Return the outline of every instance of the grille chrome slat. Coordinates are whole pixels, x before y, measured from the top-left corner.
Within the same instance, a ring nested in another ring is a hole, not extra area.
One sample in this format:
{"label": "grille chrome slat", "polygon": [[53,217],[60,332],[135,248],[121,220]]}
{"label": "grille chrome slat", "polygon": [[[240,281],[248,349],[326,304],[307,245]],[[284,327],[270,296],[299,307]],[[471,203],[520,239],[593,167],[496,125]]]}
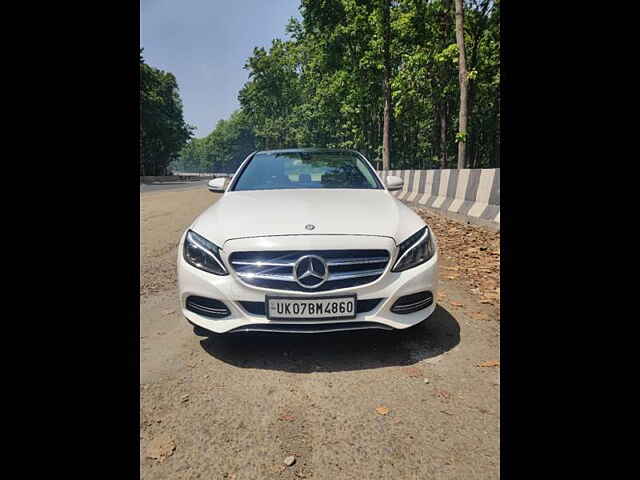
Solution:
{"label": "grille chrome slat", "polygon": [[247,272],[236,272],[238,276],[239,276],[245,279],[253,279],[253,278],[257,279],[274,280],[283,281],[294,282],[294,279],[292,275],[276,274],[261,273]]}
{"label": "grille chrome slat", "polygon": [[328,266],[357,265],[362,264],[381,263],[385,263],[388,261],[388,257],[376,257],[374,258],[359,258],[347,259],[349,258],[332,259],[327,262]]}
{"label": "grille chrome slat", "polygon": [[[229,263],[241,280],[249,285],[265,289],[312,292],[324,292],[359,286],[371,283],[384,273],[390,260],[390,251],[382,249],[355,249],[353,250],[265,251],[256,251],[234,252],[229,256]],[[316,271],[322,275],[326,275],[326,280],[313,287],[313,283],[306,283],[302,286],[296,279],[294,269],[301,258],[306,256],[319,257],[318,261],[322,260],[325,264],[324,270],[316,265]]]}
{"label": "grille chrome slat", "polygon": [[332,273],[329,277],[329,281],[334,280],[342,280],[346,279],[366,277],[378,275],[382,274],[384,272],[384,268],[382,269],[371,270],[348,272]]}
{"label": "grille chrome slat", "polygon": [[252,262],[246,261],[232,261],[231,263],[234,265],[251,266],[255,266],[259,267],[264,266],[272,266],[293,267],[295,262],[289,262],[257,261]]}

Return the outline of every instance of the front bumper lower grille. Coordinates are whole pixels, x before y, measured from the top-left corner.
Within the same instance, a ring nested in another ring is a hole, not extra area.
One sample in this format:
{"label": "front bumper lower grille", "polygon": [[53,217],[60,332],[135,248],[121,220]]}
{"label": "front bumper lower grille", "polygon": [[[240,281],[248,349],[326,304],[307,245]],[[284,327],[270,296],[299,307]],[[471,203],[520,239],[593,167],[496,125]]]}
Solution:
{"label": "front bumper lower grille", "polygon": [[433,297],[432,292],[427,291],[417,293],[400,297],[393,305],[390,310],[394,313],[399,314],[407,314],[416,312],[430,306],[433,302]]}
{"label": "front bumper lower grille", "polygon": [[[315,292],[327,291],[364,285],[372,282],[379,278],[384,272],[391,256],[387,250],[324,250],[322,251],[277,251],[235,252],[230,255],[229,261],[236,274],[246,283],[253,286],[271,289],[296,291]],[[322,283],[315,287],[298,272],[298,281],[296,281],[295,262],[306,256],[319,257],[325,265],[316,263],[314,267],[318,272],[324,275],[326,270],[326,280]]]}
{"label": "front bumper lower grille", "polygon": [[186,309],[194,313],[211,318],[223,318],[230,315],[230,311],[224,303],[218,300],[214,299],[196,296],[189,296],[186,300]]}

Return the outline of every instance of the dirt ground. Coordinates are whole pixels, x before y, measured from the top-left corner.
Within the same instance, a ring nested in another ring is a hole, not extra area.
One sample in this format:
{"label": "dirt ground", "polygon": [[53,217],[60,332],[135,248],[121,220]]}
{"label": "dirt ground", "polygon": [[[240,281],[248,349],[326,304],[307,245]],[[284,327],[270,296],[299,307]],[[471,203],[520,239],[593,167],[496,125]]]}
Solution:
{"label": "dirt ground", "polygon": [[[140,341],[140,477],[146,479],[414,479],[494,479],[499,477],[500,368],[499,277],[499,234],[453,222],[427,212],[421,212],[438,236],[443,263],[438,309],[424,324],[401,332],[369,331],[315,335],[255,334],[217,339],[197,338],[178,310],[176,282],[176,247],[183,230],[209,205],[221,197],[204,189],[141,192]],[[282,463],[288,455],[296,458],[292,467]]]}

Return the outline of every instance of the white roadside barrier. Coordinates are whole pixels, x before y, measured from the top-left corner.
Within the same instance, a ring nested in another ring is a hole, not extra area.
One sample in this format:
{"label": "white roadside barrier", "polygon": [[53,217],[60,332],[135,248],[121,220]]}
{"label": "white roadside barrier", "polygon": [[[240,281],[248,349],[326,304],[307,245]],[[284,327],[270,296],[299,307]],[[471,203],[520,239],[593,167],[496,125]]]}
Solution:
{"label": "white roadside barrier", "polygon": [[500,227],[500,168],[494,169],[469,169],[413,170],[383,170],[378,172],[385,184],[387,175],[394,175],[400,177],[404,180],[404,185],[402,190],[391,192],[396,198],[412,205],[434,210],[456,219],[485,225],[496,228]]}

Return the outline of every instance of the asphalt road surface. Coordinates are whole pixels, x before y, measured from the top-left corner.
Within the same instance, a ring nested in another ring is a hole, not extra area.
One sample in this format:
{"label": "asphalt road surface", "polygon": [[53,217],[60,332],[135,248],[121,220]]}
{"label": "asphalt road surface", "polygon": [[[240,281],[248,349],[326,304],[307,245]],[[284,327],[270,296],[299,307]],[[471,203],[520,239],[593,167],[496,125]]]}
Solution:
{"label": "asphalt road surface", "polygon": [[[299,479],[499,479],[500,368],[495,361],[499,360],[500,325],[496,308],[479,302],[460,280],[441,279],[442,297],[434,314],[422,325],[400,332],[370,331],[313,335],[251,334],[212,339],[197,338],[178,310],[176,282],[176,245],[183,231],[207,206],[221,197],[204,189],[149,191],[141,194],[140,413],[140,457],[141,479]],[[295,463],[287,467],[283,462],[286,457],[295,456]]]}

